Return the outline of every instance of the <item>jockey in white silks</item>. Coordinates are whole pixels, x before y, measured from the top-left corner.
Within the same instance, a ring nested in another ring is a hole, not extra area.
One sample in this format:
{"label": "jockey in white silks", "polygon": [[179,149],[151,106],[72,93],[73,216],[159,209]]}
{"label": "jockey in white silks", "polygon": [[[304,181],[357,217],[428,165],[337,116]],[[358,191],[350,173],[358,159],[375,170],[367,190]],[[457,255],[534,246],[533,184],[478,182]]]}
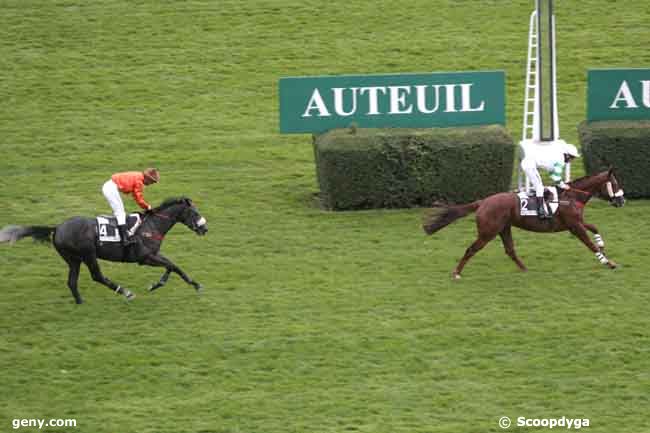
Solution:
{"label": "jockey in white silks", "polygon": [[563,177],[565,166],[575,158],[580,156],[575,146],[564,142],[560,142],[556,145],[552,145],[547,148],[540,146],[533,150],[527,152],[521,163],[521,167],[531,182],[538,200],[538,214],[540,219],[547,219],[552,217],[547,211],[544,201],[544,186],[537,167],[541,167],[548,171],[550,178],[558,188],[565,189],[569,189],[569,186],[564,182]]}

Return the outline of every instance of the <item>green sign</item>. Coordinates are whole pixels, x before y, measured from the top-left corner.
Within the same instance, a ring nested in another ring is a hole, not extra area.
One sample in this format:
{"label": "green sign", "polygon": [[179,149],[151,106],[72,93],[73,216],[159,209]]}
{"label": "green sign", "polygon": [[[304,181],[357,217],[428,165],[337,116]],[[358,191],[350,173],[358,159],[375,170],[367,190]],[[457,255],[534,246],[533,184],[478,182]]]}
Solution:
{"label": "green sign", "polygon": [[365,128],[390,127],[417,128],[491,124],[505,125],[505,75],[503,71],[438,73],[420,74],[327,76],[282,78],[279,83],[280,101],[280,130],[284,133],[315,133],[353,125]]}
{"label": "green sign", "polygon": [[650,119],[650,69],[598,69],[588,71],[588,100],[587,117],[588,121],[611,120],[635,120]]}

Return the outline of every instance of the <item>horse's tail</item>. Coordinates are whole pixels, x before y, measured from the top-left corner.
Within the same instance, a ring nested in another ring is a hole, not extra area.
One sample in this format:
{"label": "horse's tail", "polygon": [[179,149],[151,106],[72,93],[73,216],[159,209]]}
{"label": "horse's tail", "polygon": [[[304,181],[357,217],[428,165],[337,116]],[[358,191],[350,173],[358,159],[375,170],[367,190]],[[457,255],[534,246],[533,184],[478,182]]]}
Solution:
{"label": "horse's tail", "polygon": [[430,235],[436,232],[457,220],[477,210],[481,203],[481,200],[463,205],[447,205],[440,203],[434,203],[430,212],[424,216],[423,228],[426,234]]}
{"label": "horse's tail", "polygon": [[35,241],[44,242],[50,242],[52,233],[56,230],[56,227],[50,226],[21,226],[11,225],[5,227],[0,230],[0,243],[9,242],[12,244],[25,237],[31,236]]}

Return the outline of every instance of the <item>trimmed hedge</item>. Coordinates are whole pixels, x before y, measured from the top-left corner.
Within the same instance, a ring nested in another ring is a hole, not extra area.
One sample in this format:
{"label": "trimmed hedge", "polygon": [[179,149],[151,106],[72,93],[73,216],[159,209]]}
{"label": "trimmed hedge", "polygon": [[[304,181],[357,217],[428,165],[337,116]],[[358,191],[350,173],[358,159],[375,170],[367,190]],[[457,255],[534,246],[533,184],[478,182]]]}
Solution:
{"label": "trimmed hedge", "polygon": [[513,140],[504,127],[497,125],[475,127],[420,129],[360,129],[352,128],[332,130],[314,137],[314,148],[318,181],[320,185],[322,206],[328,209],[342,210],[386,207],[390,208],[420,206],[427,206],[436,200],[454,203],[470,202],[494,193],[510,190],[515,148]]}
{"label": "trimmed hedge", "polygon": [[650,121],[601,121],[597,122],[584,122],[579,125],[578,129],[583,155],[585,170],[590,175],[614,167],[617,178],[624,188],[626,197],[635,198],[650,197],[650,181],[648,177],[650,170]]}

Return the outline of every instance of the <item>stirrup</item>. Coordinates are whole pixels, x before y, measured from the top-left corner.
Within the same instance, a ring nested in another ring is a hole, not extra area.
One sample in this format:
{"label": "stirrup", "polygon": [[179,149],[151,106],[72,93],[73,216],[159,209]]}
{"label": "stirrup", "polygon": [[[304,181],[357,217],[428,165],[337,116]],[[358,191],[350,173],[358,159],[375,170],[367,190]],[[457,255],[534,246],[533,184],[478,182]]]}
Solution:
{"label": "stirrup", "polygon": [[122,247],[126,247],[136,242],[135,241],[132,237],[129,236],[128,231],[125,225],[122,225],[117,227],[120,235],[120,239]]}
{"label": "stirrup", "polygon": [[544,202],[542,202],[542,204],[538,206],[537,211],[539,219],[545,220],[546,219],[550,219],[553,217],[549,213]]}

